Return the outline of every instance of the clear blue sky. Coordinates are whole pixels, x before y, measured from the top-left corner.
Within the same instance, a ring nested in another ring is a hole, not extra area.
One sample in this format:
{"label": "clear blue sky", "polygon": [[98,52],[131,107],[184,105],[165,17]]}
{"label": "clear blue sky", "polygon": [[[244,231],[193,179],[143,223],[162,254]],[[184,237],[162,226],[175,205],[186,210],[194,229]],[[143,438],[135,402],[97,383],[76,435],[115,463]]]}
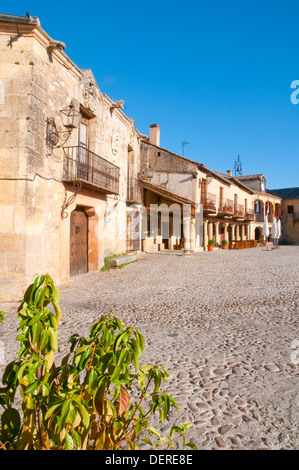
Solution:
{"label": "clear blue sky", "polygon": [[243,174],[265,173],[268,189],[299,186],[299,105],[291,104],[291,82],[299,79],[299,0],[187,0],[183,1],[169,0],[92,2],[44,2],[15,0],[9,7],[2,5],[2,13],[38,16],[42,27],[52,38],[67,43],[66,53],[79,67],[92,69],[100,90],[111,98],[125,100],[125,114],[134,120],[139,131],[148,135],[149,124],[158,123],[161,128],[161,146],[177,153],[182,154],[182,141],[190,142],[185,147],[185,156],[205,164],[212,169],[223,172],[232,168],[239,153],[243,166]]}

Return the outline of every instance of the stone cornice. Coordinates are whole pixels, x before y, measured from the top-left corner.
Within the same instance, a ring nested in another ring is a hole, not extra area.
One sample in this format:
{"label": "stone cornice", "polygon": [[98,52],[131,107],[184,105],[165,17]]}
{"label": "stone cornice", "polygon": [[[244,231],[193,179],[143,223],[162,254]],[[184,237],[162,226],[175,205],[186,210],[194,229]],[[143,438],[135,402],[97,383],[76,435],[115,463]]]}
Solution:
{"label": "stone cornice", "polygon": [[[43,30],[39,24],[33,23],[25,23],[21,21],[17,21],[13,22],[5,20],[0,18],[0,34],[10,34],[14,38],[8,46],[12,47],[20,38],[25,37],[33,37],[46,51],[50,43],[53,39]],[[51,54],[57,61],[71,72],[77,79],[81,79],[83,75],[79,67],[65,54],[63,50],[56,48],[58,49],[51,50]]]}

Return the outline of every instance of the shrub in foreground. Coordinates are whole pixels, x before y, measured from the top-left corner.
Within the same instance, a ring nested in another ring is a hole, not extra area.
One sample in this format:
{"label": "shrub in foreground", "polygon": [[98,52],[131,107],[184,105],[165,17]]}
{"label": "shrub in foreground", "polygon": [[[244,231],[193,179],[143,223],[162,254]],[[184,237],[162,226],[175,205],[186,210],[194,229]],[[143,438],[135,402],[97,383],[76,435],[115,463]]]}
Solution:
{"label": "shrub in foreground", "polygon": [[[186,432],[191,425],[181,423],[177,426],[173,426],[168,436],[162,437],[159,431],[150,424],[150,416],[159,412],[160,422],[164,421],[173,405],[177,409],[176,401],[168,394],[160,390],[162,381],[166,381],[169,373],[162,367],[151,363],[139,368],[139,360],[145,345],[143,336],[136,328],[126,326],[120,320],[110,314],[102,317],[91,327],[89,338],[72,335],[69,340],[70,346],[69,352],[62,360],[59,366],[54,364],[55,352],[59,350],[58,341],[58,327],[61,316],[61,310],[59,306],[59,291],[48,274],[36,278],[33,284],[29,286],[17,313],[20,323],[18,327],[19,333],[16,339],[21,342],[17,359],[11,362],[6,366],[2,379],[3,386],[0,390],[0,406],[2,410],[0,429],[0,448],[10,450],[48,450],[52,449],[71,450],[118,450],[122,449],[137,450],[142,441],[149,445],[151,449],[173,447],[176,440],[182,437],[183,445],[196,449],[193,444],[186,442]],[[18,389],[22,398],[21,413],[13,406]],[[0,321],[4,320],[4,312],[0,312]]]}

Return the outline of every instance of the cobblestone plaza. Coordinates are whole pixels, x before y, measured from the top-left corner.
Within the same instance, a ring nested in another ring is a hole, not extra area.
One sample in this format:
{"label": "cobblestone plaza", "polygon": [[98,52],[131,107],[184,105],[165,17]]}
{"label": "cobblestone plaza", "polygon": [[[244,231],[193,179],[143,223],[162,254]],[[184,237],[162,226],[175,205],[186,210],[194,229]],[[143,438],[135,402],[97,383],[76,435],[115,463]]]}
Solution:
{"label": "cobblestone plaza", "polygon": [[[78,276],[69,283],[61,286],[61,305],[63,312],[59,333],[62,355],[71,334],[76,333],[87,335],[90,327],[100,316],[114,310],[114,314],[128,325],[136,326],[144,336],[146,344],[141,363],[156,363],[165,367],[171,376],[162,387],[177,400],[179,411],[172,409],[168,420],[160,426],[154,415],[153,424],[166,433],[174,423],[191,422],[195,425],[189,430],[188,438],[201,449],[299,449],[298,427],[299,417],[299,353],[298,302],[299,246],[280,246],[276,249],[261,247],[244,250],[217,250],[184,256],[179,252],[142,253],[136,262],[119,269]],[[0,326],[0,337],[3,357],[7,363],[14,358],[18,350],[18,344],[15,340],[17,323],[16,314],[8,315]],[[1,304],[1,309],[16,310],[17,303]],[[2,362],[0,370],[2,376],[4,366]]]}

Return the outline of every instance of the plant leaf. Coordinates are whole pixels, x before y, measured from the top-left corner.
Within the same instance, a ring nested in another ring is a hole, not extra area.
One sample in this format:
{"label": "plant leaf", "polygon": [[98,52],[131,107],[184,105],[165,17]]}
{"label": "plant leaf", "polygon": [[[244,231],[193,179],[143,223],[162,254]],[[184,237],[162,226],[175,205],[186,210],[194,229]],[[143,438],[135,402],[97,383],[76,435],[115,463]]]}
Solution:
{"label": "plant leaf", "polygon": [[25,294],[24,299],[27,299],[30,293],[30,302],[32,302],[36,291],[41,285],[44,281],[45,280],[45,276],[44,275],[40,275],[35,279],[33,284],[29,286]]}
{"label": "plant leaf", "polygon": [[119,409],[119,413],[120,415],[124,413],[128,407],[129,405],[130,399],[129,394],[126,389],[123,385],[121,385],[120,390],[120,398]]}
{"label": "plant leaf", "polygon": [[82,419],[83,423],[86,428],[89,426],[90,421],[89,414],[85,407],[79,402],[77,400],[76,404],[78,405],[80,415]]}
{"label": "plant leaf", "polygon": [[12,408],[7,408],[3,413],[1,417],[1,421],[2,427],[4,431],[8,430],[10,434],[14,437],[18,434],[21,425],[21,421],[19,413],[16,409]]}
{"label": "plant leaf", "polygon": [[65,441],[66,445],[65,449],[68,450],[73,450],[74,444],[72,436],[67,432],[66,431],[65,437]]}

